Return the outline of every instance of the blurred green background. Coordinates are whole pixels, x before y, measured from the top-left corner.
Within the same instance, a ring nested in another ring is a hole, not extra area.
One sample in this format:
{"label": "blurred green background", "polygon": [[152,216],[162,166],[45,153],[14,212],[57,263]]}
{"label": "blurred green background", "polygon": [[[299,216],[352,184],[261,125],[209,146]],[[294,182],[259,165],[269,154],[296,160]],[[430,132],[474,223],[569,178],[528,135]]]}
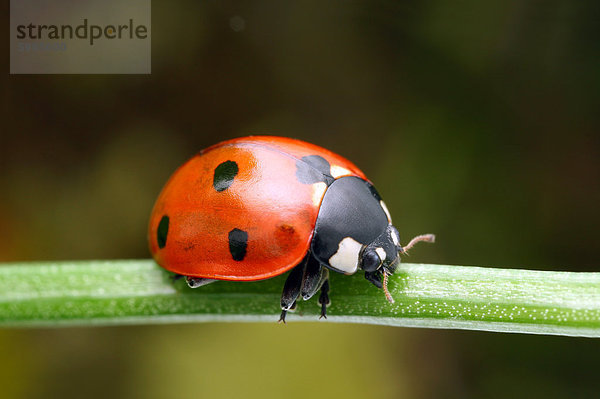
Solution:
{"label": "blurred green background", "polygon": [[[598,271],[600,176],[600,3],[592,1],[420,1],[246,2],[176,0],[153,3],[151,76],[8,76],[8,39],[1,43],[5,81],[2,86],[3,120],[0,145],[0,261],[72,259],[147,258],[146,221],[157,194],[175,168],[200,149],[224,139],[253,134],[285,135],[314,142],[352,159],[372,179],[385,199],[404,240],[418,233],[436,232],[438,244],[416,248],[409,261],[554,270]],[[257,397],[434,398],[597,397],[600,386],[600,341],[589,339],[310,323],[277,324],[277,304],[273,304],[273,324],[221,324],[20,330],[0,330],[0,394],[1,398]],[[3,22],[8,26],[8,5],[5,1]]]}

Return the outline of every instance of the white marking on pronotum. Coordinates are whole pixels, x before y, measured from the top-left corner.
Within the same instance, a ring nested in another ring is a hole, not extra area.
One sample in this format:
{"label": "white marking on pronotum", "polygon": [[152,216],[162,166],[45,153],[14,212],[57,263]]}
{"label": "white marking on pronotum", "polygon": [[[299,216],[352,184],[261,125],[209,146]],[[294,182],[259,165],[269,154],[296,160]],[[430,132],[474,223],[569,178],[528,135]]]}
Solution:
{"label": "white marking on pronotum", "polygon": [[383,261],[387,258],[386,253],[384,249],[380,247],[377,247],[375,250],[375,251],[379,256],[382,261]]}
{"label": "white marking on pronotum", "polygon": [[325,192],[327,189],[327,184],[324,182],[313,183],[312,201],[315,206],[320,206],[322,200]]}
{"label": "white marking on pronotum", "polygon": [[342,176],[346,176],[351,174],[350,170],[347,169],[343,167],[336,165],[332,165],[330,169],[331,176],[335,179],[336,179]]}
{"label": "white marking on pronotum", "polygon": [[389,223],[391,224],[392,223],[392,219],[388,209],[382,199],[380,202],[380,204],[386,215]]}
{"label": "white marking on pronotum", "polygon": [[352,274],[357,272],[359,255],[362,245],[351,237],[345,237],[339,244],[337,252],[329,258],[329,264],[334,268],[346,274]]}
{"label": "white marking on pronotum", "polygon": [[391,236],[393,242],[397,247],[399,244],[400,240],[397,232],[395,231],[397,230],[392,229]]}

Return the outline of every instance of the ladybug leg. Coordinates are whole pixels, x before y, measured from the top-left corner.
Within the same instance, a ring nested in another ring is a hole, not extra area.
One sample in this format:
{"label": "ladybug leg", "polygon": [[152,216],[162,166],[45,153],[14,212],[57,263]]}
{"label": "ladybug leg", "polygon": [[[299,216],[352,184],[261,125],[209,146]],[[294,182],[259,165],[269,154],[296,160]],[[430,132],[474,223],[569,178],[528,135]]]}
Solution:
{"label": "ladybug leg", "polygon": [[282,323],[286,324],[286,320],[285,319],[288,311],[286,310],[282,310],[280,317],[278,321],[279,323],[284,322]]}
{"label": "ladybug leg", "polygon": [[300,294],[303,278],[304,271],[306,266],[306,259],[299,264],[299,265],[292,269],[286,280],[281,297],[281,306],[282,312],[279,321],[285,323],[285,319],[287,312],[295,307],[296,300]]}
{"label": "ladybug leg", "polygon": [[376,270],[372,272],[365,272],[365,278],[374,285],[378,288],[381,289],[383,288],[382,273],[380,270]]}
{"label": "ladybug leg", "polygon": [[186,280],[187,284],[190,288],[197,288],[214,282],[218,280],[213,279],[201,278],[186,276]]}
{"label": "ladybug leg", "polygon": [[301,294],[303,299],[307,300],[314,296],[328,278],[328,269],[324,268],[317,259],[310,255],[306,265],[305,272],[302,281]]}
{"label": "ladybug leg", "polygon": [[297,307],[297,301],[294,301],[294,302],[290,308],[289,311],[295,311]]}
{"label": "ladybug leg", "polygon": [[330,280],[326,279],[323,284],[321,288],[321,292],[319,298],[319,303],[321,306],[321,312],[320,319],[323,318],[327,319],[326,312],[327,306],[329,306],[331,302],[328,295],[329,291],[329,281]]}
{"label": "ladybug leg", "polygon": [[320,318],[326,317],[326,309],[330,302],[328,294],[329,290],[329,270],[321,265],[315,258],[311,256],[308,261],[304,275],[301,293],[304,300],[310,299],[320,288],[321,292],[318,303],[321,307],[321,314]]}

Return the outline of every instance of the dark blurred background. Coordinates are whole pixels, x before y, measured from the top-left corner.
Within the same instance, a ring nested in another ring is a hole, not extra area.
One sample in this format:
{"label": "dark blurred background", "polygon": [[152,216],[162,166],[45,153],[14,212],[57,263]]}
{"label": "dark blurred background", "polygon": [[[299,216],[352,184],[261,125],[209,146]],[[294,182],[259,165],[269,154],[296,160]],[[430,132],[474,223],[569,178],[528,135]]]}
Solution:
{"label": "dark blurred background", "polygon": [[[322,145],[351,159],[370,176],[386,201],[404,238],[435,231],[439,243],[415,249],[409,261],[554,270],[598,271],[600,180],[600,3],[592,1],[352,1],[279,3],[176,0],[153,3],[151,76],[8,75],[8,39],[0,44],[5,57],[0,152],[0,261],[75,259],[147,258],[146,223],[157,193],[176,167],[199,150],[220,140],[252,134],[271,134],[295,137]],[[211,324],[0,331],[0,388],[3,398],[248,397],[444,398],[597,397],[600,386],[600,341],[589,339],[307,323],[273,324]],[[8,26],[8,2],[4,2],[2,22]]]}

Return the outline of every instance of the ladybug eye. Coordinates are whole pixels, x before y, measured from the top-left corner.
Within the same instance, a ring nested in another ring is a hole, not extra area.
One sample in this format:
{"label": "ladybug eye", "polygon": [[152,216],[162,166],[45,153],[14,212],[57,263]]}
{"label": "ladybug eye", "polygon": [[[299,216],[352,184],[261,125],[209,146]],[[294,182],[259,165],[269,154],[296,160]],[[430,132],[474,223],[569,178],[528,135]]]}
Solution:
{"label": "ladybug eye", "polygon": [[362,269],[368,272],[374,271],[378,269],[382,262],[381,258],[379,256],[374,250],[368,250],[363,253],[362,260]]}

